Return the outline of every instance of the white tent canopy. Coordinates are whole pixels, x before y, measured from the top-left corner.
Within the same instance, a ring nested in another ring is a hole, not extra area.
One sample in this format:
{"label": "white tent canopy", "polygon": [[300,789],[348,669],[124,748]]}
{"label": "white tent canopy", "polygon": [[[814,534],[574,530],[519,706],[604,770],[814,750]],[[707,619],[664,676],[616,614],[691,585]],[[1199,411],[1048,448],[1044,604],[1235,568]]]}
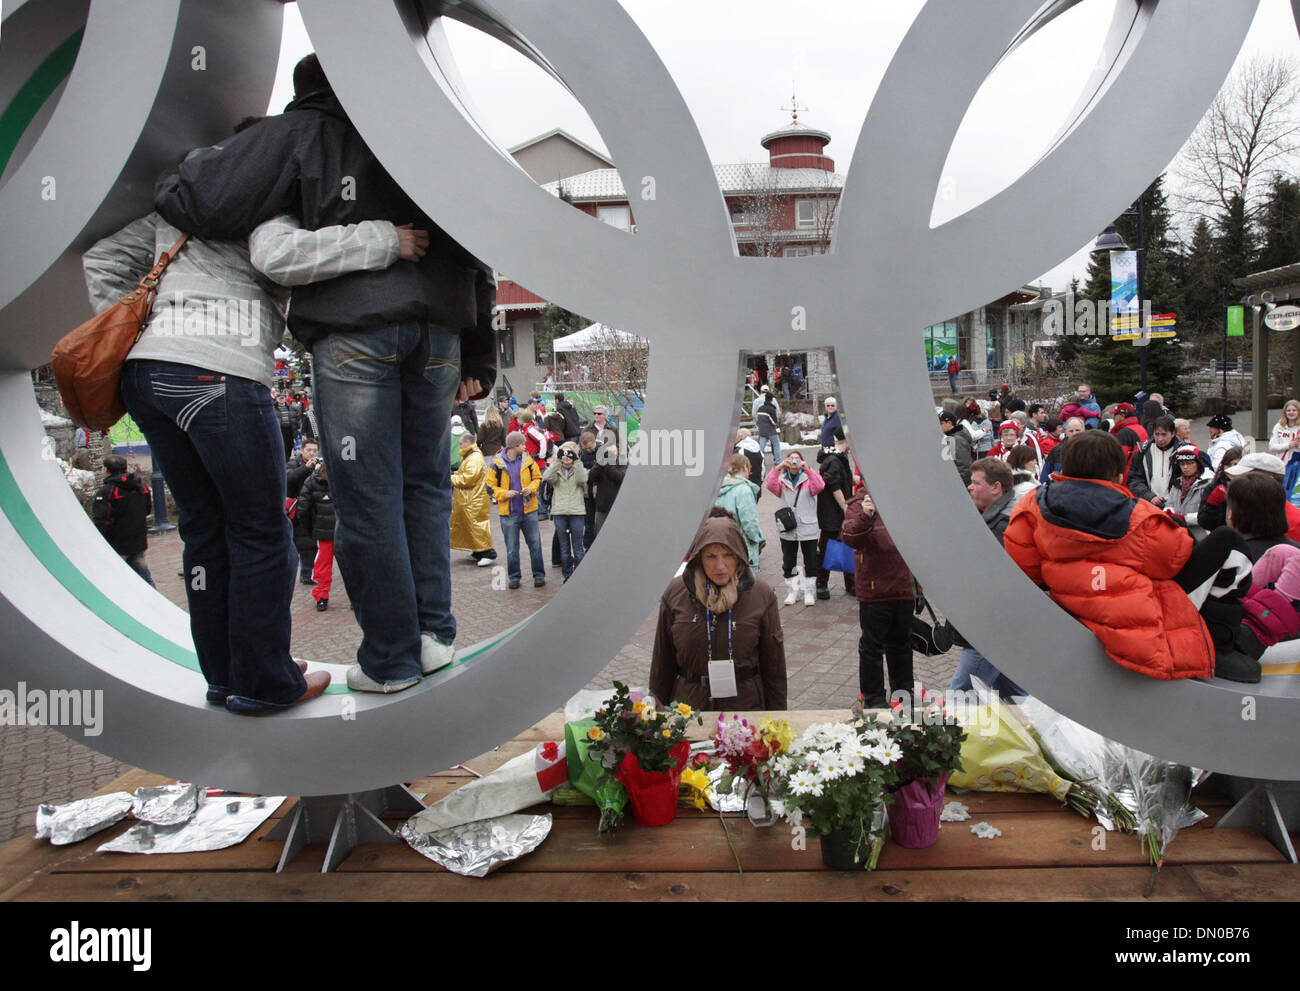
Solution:
{"label": "white tent canopy", "polygon": [[636,335],[616,329],[600,323],[595,323],[580,331],[555,339],[552,343],[552,348],[555,353],[597,350],[616,344],[625,345],[644,343],[644,339]]}

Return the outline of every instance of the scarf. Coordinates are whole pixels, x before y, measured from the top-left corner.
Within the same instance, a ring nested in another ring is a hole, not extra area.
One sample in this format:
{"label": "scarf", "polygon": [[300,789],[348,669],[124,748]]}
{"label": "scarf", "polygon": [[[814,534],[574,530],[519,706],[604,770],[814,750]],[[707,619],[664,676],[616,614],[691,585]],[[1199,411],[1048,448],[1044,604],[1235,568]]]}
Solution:
{"label": "scarf", "polygon": [[733,576],[726,586],[719,587],[708,581],[701,567],[694,569],[694,592],[698,601],[704,603],[707,611],[718,615],[733,608],[739,596],[738,576]]}

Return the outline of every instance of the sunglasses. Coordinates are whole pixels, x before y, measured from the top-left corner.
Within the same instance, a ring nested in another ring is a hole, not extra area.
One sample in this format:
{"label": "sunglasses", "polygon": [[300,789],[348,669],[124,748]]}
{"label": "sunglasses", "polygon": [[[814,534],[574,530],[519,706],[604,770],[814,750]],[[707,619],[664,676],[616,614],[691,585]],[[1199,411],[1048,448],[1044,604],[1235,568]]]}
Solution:
{"label": "sunglasses", "polygon": [[577,455],[570,453],[566,452],[561,454],[560,457],[562,459],[573,459],[577,457]]}

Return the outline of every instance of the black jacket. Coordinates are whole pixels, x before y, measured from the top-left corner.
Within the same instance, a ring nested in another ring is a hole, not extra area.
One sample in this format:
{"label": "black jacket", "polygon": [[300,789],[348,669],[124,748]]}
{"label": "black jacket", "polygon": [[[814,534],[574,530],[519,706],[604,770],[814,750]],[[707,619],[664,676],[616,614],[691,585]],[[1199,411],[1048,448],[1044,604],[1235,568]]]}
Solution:
{"label": "black jacket", "polygon": [[316,540],[334,540],[336,516],[327,479],[313,473],[303,484],[299,497],[296,514],[296,522]]}
{"label": "black jacket", "polygon": [[95,496],[93,506],[93,519],[97,527],[114,550],[120,555],[129,556],[145,551],[147,547],[146,517],[151,511],[151,497],[149,491],[133,473],[108,477]]}
{"label": "black jacket", "polygon": [[286,496],[290,499],[298,498],[303,485],[312,473],[313,469],[304,463],[301,453],[297,453],[286,462]]}
{"label": "black jacket", "polygon": [[351,123],[333,92],[320,91],[296,100],[279,116],[271,117],[231,138],[224,146],[195,155],[160,177],[155,188],[155,208],[171,224],[206,239],[245,240],[257,225],[283,212],[296,216],[307,230],[374,219],[411,224],[430,233],[429,251],[418,263],[400,260],[382,271],[361,271],[294,288],[287,326],[307,346],[333,331],[372,328],[413,320],[430,321],[460,332],[462,377],[476,377],[488,391],[496,378],[497,348],[490,315],[496,299],[491,269],[472,256],[422,212],[379,163]]}
{"label": "black jacket", "polygon": [[598,461],[595,466],[589,473],[589,481],[595,490],[595,512],[606,513],[611,510],[625,476],[627,466],[614,463],[602,464]]}
{"label": "black jacket", "polygon": [[565,423],[564,436],[566,441],[579,441],[582,430],[580,417],[572,402],[566,399],[562,402],[556,404],[556,411],[564,417]]}
{"label": "black jacket", "polygon": [[834,498],[834,491],[840,491],[847,502],[853,495],[853,476],[847,454],[824,450],[818,453],[819,471],[825,483],[825,488],[817,495],[817,515],[820,529],[838,534],[844,523],[845,512]]}
{"label": "black jacket", "polygon": [[453,410],[453,413],[461,417],[463,425],[477,436],[479,432],[479,424],[476,411],[472,402],[466,400],[456,405]]}

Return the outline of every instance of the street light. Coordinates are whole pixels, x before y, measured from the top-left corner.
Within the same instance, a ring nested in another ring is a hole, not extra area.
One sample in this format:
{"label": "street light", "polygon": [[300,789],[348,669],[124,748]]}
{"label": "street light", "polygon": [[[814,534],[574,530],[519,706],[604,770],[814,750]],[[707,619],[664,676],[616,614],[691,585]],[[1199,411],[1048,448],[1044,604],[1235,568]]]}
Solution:
{"label": "street light", "polygon": [[[1134,250],[1137,258],[1137,329],[1139,336],[1145,332],[1142,324],[1144,295],[1143,200],[1140,198],[1130,209],[1121,213],[1121,217],[1136,216],[1137,236],[1137,246]],[[1091,253],[1097,255],[1130,250],[1114,224],[1107,227],[1098,238]],[[1140,393],[1147,394],[1147,361],[1146,340],[1140,337],[1141,343],[1140,366]]]}

